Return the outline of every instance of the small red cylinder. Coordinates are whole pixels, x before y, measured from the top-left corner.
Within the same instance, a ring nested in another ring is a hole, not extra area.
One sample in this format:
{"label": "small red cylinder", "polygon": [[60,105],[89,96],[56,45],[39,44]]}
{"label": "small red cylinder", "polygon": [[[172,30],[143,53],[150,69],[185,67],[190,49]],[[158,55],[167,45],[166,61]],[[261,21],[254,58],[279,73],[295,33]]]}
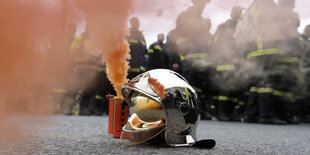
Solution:
{"label": "small red cylinder", "polygon": [[114,134],[112,135],[116,138],[118,138],[121,136],[122,128],[127,122],[128,118],[128,107],[126,103],[122,103],[125,101],[121,98],[116,98],[118,97],[112,98],[113,97],[109,98],[109,121],[108,134]]}
{"label": "small red cylinder", "polygon": [[112,104],[110,99],[114,98],[115,97],[109,94],[105,97],[109,100],[109,119],[108,130],[108,134],[113,134],[113,122],[114,108],[114,104]]}

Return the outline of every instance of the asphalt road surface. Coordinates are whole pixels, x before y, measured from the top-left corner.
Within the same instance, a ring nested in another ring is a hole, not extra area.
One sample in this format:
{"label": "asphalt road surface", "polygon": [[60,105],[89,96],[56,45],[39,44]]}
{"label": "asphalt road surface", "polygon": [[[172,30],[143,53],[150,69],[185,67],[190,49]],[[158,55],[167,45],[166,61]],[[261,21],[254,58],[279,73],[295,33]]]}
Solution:
{"label": "asphalt road surface", "polygon": [[126,155],[137,154],[147,155],[154,154],[168,154],[172,155],[183,154],[242,154],[275,154],[286,155],[299,154],[310,155],[310,124],[292,125],[281,126],[273,125],[267,125],[210,121],[201,121],[198,128],[198,135],[199,139],[212,138],[216,140],[217,144],[215,148],[209,150],[187,147],[179,147],[155,146],[147,144],[143,144],[129,147],[120,145],[118,140],[107,134],[108,124],[108,116],[98,117],[64,116],[54,116],[50,117],[42,117],[38,118],[30,117],[16,118],[22,120],[23,130],[31,136],[25,136],[24,140],[18,142],[14,141],[14,134],[10,135],[11,141],[0,141],[0,154],[15,154],[19,155],[24,154],[67,154],[71,155],[98,154],[128,154]]}

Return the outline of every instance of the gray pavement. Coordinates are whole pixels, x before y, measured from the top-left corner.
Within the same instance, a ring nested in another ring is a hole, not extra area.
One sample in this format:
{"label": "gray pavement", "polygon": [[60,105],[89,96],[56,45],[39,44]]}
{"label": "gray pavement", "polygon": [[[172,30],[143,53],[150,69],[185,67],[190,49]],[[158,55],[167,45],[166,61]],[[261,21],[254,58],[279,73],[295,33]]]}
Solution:
{"label": "gray pavement", "polygon": [[[54,116],[50,117],[40,117],[42,118],[27,117],[19,118],[23,121],[24,130],[32,133],[27,137],[25,141],[14,142],[6,141],[0,141],[0,154],[58,154],[70,154],[74,155],[81,154],[81,155],[88,154],[148,154],[230,154],[279,154],[281,155],[286,154],[290,155],[294,154],[298,154],[310,155],[310,124],[292,125],[281,126],[239,123],[235,123],[211,121],[201,121],[198,128],[198,136],[200,139],[209,138],[215,139],[217,143],[216,147],[210,150],[186,147],[179,148],[164,146],[156,146],[145,144],[129,147],[120,145],[118,140],[107,134],[108,124],[108,116],[100,117],[60,116]],[[14,134],[10,137],[14,140]]]}

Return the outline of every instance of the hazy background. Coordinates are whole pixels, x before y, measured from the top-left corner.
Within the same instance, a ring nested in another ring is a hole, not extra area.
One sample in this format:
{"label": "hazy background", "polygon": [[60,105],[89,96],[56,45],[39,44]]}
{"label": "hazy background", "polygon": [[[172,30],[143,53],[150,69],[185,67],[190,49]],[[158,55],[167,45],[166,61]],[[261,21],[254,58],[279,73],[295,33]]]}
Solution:
{"label": "hazy background", "polygon": [[[167,1],[157,0],[134,0],[134,3],[131,16],[137,16],[140,20],[140,28],[145,36],[146,41],[148,46],[156,40],[158,33],[162,33],[166,34],[175,27],[175,23],[176,19],[181,12],[186,10],[190,6],[192,5],[191,0],[171,0]],[[253,0],[211,0],[211,3],[207,4],[207,5],[203,14],[203,17],[211,19],[212,25],[211,32],[214,33],[219,25],[225,21],[230,18],[230,11],[233,6],[238,5],[246,9],[251,4]],[[298,30],[301,33],[306,25],[310,24],[310,9],[308,9],[310,2],[309,0],[296,0],[296,4],[295,11],[298,12],[301,20],[301,24]],[[84,29],[86,22],[76,22],[78,28],[77,35],[86,30]],[[49,3],[57,3],[57,1],[52,1]],[[83,17],[83,14],[77,10],[75,11],[79,12]],[[67,0],[70,1],[75,1],[73,0]],[[72,20],[74,22],[76,21]]]}
{"label": "hazy background", "polygon": [[[175,27],[175,21],[177,17],[181,12],[186,10],[191,5],[191,0],[170,0],[169,2],[160,0],[135,0],[134,3],[133,13],[132,16],[136,16],[140,18],[141,24],[141,28],[140,28],[145,36],[148,47],[152,42],[156,41],[156,37],[158,33],[164,33],[166,34]],[[207,5],[203,14],[203,17],[211,19],[212,23],[211,33],[214,33],[218,25],[224,22],[230,18],[230,12],[232,7],[236,5],[246,8],[250,5],[253,0],[211,0],[211,3],[207,4]],[[308,7],[310,4],[310,0],[296,0],[296,7],[295,9],[299,14],[301,21],[301,25],[299,28],[299,32],[302,32],[305,26],[310,23],[310,10]]]}
{"label": "hazy background", "polygon": [[[74,5],[76,0],[0,0],[0,18],[1,24],[0,47],[1,47],[0,58],[0,133],[6,136],[11,137],[6,133],[14,133],[14,135],[24,135],[25,131],[19,127],[20,123],[18,120],[14,121],[12,115],[21,113],[36,114],[46,113],[53,114],[57,108],[54,103],[48,103],[46,99],[50,96],[55,85],[65,85],[70,76],[68,70],[72,64],[61,54],[68,53],[69,49],[64,49],[61,47],[55,48],[58,50],[51,50],[51,43],[58,40],[58,44],[64,43],[59,39],[65,39],[63,35],[67,28],[68,23],[75,23],[78,29],[75,35],[79,35],[85,30],[86,20],[86,16]],[[83,9],[87,14],[91,29],[90,34],[93,34],[94,40],[92,49],[102,49],[110,48],[104,51],[115,53],[115,48],[124,46],[124,56],[126,56],[127,43],[123,39],[125,34],[127,14],[130,7],[129,0],[126,0],[126,5],[124,0],[77,0],[83,2],[80,8],[87,7]],[[191,0],[135,0],[132,6],[132,14],[129,16],[136,16],[140,18],[141,28],[145,36],[148,46],[155,41],[158,33],[167,33],[175,27],[175,21],[177,17],[181,12],[186,10],[191,5]],[[212,20],[212,33],[214,33],[218,25],[229,19],[230,11],[233,6],[238,5],[247,8],[252,0],[213,0],[205,9],[203,16]],[[305,25],[310,24],[310,19],[309,0],[296,0],[296,11],[299,13],[301,20],[300,32],[304,29]],[[118,38],[119,40],[113,42],[114,44],[109,44],[112,39]],[[101,53],[108,58],[111,55],[105,53]],[[96,8],[98,12],[93,11],[91,8]],[[112,46],[100,47],[107,44]],[[112,7],[107,7],[110,2]],[[115,26],[119,28],[115,32]],[[119,57],[113,55],[113,59]],[[123,44],[119,45],[121,39]],[[124,8],[121,6],[128,6]]]}

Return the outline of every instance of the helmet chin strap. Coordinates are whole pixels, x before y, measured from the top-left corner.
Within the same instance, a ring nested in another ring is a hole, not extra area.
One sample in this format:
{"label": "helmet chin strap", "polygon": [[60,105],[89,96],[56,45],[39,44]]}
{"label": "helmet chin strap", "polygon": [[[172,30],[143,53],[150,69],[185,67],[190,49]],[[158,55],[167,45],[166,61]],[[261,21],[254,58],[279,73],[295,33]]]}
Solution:
{"label": "helmet chin strap", "polygon": [[200,140],[195,142],[195,141],[192,137],[191,135],[186,135],[186,139],[187,143],[188,144],[193,147],[204,148],[209,149],[213,148],[216,144],[215,140],[211,139]]}
{"label": "helmet chin strap", "polygon": [[209,149],[213,148],[216,144],[215,140],[211,139],[206,139],[197,141],[192,145],[190,146],[195,147]]}
{"label": "helmet chin strap", "polygon": [[211,139],[207,139],[201,140],[195,142],[195,141],[191,135],[186,135],[186,144],[179,144],[175,146],[190,146],[199,148],[204,149],[210,149],[214,147],[215,147],[216,143],[215,140]]}
{"label": "helmet chin strap", "polygon": [[186,140],[187,144],[193,145],[195,142],[195,141],[191,135],[186,135]]}

